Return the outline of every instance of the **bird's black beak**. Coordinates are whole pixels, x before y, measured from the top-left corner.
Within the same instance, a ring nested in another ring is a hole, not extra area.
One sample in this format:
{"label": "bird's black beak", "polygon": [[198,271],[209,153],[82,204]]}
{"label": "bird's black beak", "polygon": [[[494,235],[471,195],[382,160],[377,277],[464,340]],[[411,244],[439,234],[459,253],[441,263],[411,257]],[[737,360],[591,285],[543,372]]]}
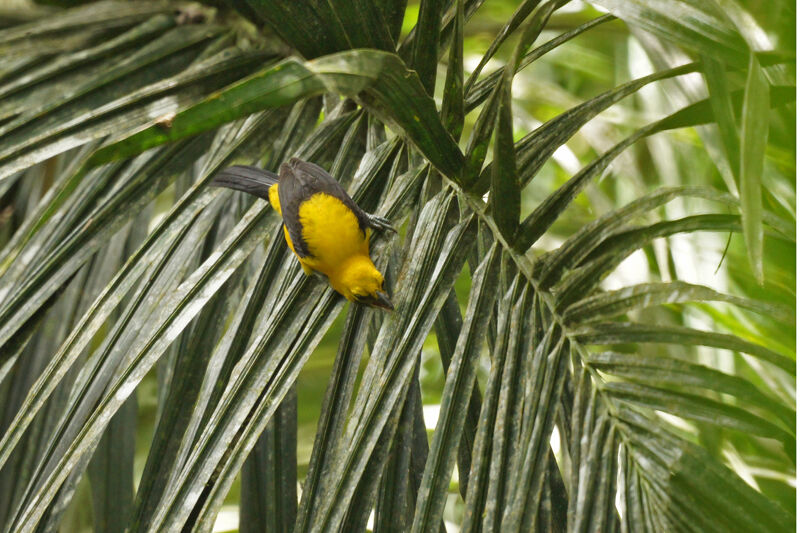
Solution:
{"label": "bird's black beak", "polygon": [[370,306],[387,310],[388,311],[393,311],[394,308],[387,294],[382,291],[378,291],[375,296],[373,300],[370,302]]}

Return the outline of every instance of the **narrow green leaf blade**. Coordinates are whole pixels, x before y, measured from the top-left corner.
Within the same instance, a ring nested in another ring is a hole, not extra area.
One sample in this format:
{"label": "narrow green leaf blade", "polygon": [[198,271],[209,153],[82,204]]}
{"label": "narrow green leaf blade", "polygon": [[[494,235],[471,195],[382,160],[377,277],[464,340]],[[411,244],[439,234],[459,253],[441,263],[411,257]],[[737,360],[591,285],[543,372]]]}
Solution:
{"label": "narrow green leaf blade", "polygon": [[429,95],[433,95],[436,78],[436,68],[439,56],[439,32],[443,10],[445,6],[445,0],[421,0],[418,19],[415,30],[411,55],[410,67],[417,72],[424,88]]}
{"label": "narrow green leaf blade", "polygon": [[137,406],[135,398],[130,398],[113,418],[102,438],[88,468],[92,491],[93,529],[99,533],[118,533],[126,530],[132,509],[134,481],[134,450],[136,438],[136,422]]}
{"label": "narrow green leaf blade", "polygon": [[787,323],[794,323],[794,314],[792,310],[765,302],[723,294],[704,286],[675,281],[667,283],[642,284],[631,286],[615,291],[601,293],[575,303],[565,311],[564,318],[566,322],[584,324],[590,321],[614,318],[631,310],[658,305],[676,303],[707,301],[719,301],[729,303],[770,316]]}
{"label": "narrow green leaf blade", "polygon": [[464,0],[456,0],[456,13],[453,22],[454,26],[449,59],[442,100],[441,116],[445,127],[455,140],[459,140],[463,128],[465,111],[464,106],[464,97],[463,76],[464,72],[463,57],[463,51],[464,37],[463,33],[464,19]]}
{"label": "narrow green leaf blade", "polygon": [[721,62],[704,55],[701,59],[702,71],[708,87],[710,104],[717,124],[727,160],[734,176],[739,176],[739,157],[740,147],[739,136],[725,66]]}
{"label": "narrow green leaf blade", "polygon": [[702,331],[686,327],[661,325],[657,326],[643,324],[614,322],[599,324],[591,328],[584,328],[575,333],[578,341],[587,344],[607,344],[646,343],[671,343],[689,345],[698,345],[714,347],[745,353],[762,359],[786,371],[793,376],[795,372],[795,362],[791,359],[762,346],[752,343],[731,335]]}
{"label": "narrow green leaf blade", "polygon": [[740,166],[741,172],[739,187],[742,209],[744,235],[751,267],[759,283],[763,283],[763,230],[761,221],[762,217],[762,193],[761,189],[762,177],[769,125],[770,96],[769,85],[762,71],[755,54],[751,54],[749,63],[742,115],[742,141]]}
{"label": "narrow green leaf blade", "polygon": [[497,112],[491,185],[491,212],[498,228],[508,241],[513,241],[519,226],[519,221],[521,205],[521,186],[517,171],[517,167],[513,135],[513,123],[511,107],[511,78],[506,77],[501,89],[501,94]]}

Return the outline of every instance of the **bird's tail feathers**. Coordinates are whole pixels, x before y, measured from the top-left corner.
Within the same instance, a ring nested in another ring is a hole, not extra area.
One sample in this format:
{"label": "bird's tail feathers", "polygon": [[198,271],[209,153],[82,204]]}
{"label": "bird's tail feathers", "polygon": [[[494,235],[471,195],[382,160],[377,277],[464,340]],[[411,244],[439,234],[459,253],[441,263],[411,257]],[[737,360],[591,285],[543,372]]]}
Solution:
{"label": "bird's tail feathers", "polygon": [[278,182],[278,176],[274,173],[266,170],[251,166],[236,165],[227,168],[215,176],[208,185],[219,187],[224,187],[248,193],[264,199],[269,200],[269,190],[271,186]]}

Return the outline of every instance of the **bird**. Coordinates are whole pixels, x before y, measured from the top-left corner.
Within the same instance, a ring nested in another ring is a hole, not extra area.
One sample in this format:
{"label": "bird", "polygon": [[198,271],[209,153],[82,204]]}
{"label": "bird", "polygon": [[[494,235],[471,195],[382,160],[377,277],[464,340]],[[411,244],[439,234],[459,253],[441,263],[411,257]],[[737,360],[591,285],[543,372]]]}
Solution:
{"label": "bird", "polygon": [[363,211],[330,174],[318,165],[294,157],[280,164],[278,174],[253,166],[235,165],[222,170],[210,182],[211,186],[228,188],[248,193],[268,201],[283,220],[284,236],[290,250],[294,253],[306,275],[318,274],[326,278],[330,286],[349,301],[390,311],[395,308],[383,287],[384,278],[371,259],[369,242],[372,230],[396,232],[389,220]]}

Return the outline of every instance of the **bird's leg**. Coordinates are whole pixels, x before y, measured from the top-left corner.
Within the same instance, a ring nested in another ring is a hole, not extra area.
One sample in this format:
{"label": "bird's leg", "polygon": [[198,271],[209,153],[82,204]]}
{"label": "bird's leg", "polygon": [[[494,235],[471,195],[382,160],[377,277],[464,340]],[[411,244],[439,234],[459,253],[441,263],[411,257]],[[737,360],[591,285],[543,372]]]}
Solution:
{"label": "bird's leg", "polygon": [[368,222],[370,227],[380,231],[387,230],[397,234],[397,230],[393,227],[391,223],[388,219],[381,217],[377,215],[367,213]]}

